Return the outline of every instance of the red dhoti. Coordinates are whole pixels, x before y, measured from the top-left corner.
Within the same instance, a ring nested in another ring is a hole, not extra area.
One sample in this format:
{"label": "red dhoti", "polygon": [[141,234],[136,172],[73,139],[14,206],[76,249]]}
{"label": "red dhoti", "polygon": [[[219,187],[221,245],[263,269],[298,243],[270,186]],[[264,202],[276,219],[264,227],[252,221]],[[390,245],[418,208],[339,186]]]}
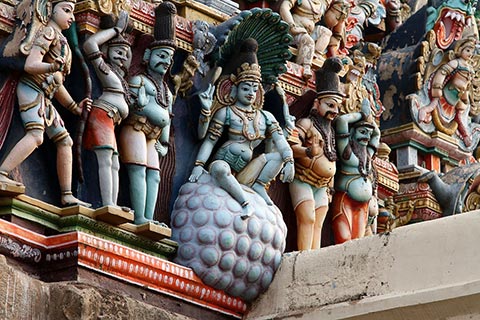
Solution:
{"label": "red dhoti", "polygon": [[354,239],[364,237],[366,228],[368,215],[369,202],[359,202],[350,198],[346,192],[336,191],[331,205],[331,211],[333,212],[332,225],[335,243],[338,244]]}

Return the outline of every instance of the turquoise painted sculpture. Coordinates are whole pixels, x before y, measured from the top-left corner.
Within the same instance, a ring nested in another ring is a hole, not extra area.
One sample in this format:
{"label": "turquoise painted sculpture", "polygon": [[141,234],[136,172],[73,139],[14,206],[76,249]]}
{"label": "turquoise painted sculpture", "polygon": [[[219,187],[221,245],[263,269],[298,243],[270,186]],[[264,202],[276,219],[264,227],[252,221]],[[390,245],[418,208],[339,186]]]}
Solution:
{"label": "turquoise painted sculpture", "polygon": [[[244,209],[243,217],[247,218],[253,213],[254,205],[249,203],[241,186],[245,185],[250,187],[263,198],[267,205],[274,205],[267,193],[266,187],[280,172],[282,181],[289,182],[293,179],[294,171],[292,151],[283,135],[282,129],[272,114],[262,109],[263,101],[263,89],[261,85],[261,72],[256,58],[257,42],[251,38],[244,41],[241,47],[237,71],[219,84],[216,97],[220,107],[214,112],[210,121],[203,123],[203,127],[208,124],[208,131],[198,153],[196,163],[189,180],[194,183],[205,172],[204,167],[211,155],[224,130],[227,130],[228,137],[226,142],[221,145],[214,155],[213,160],[209,167],[209,172],[215,179]],[[254,149],[269,137],[275,145],[275,150],[269,150],[254,158]],[[205,102],[202,113],[208,117],[211,105]],[[226,95],[225,89],[230,92]]]}
{"label": "turquoise painted sculpture", "polygon": [[[200,147],[195,165],[187,183],[181,187],[172,212],[172,238],[180,244],[176,262],[193,268],[196,274],[207,284],[249,301],[253,300],[268,287],[281,261],[281,256],[285,248],[286,227],[279,209],[274,205],[267,192],[268,183],[279,174],[282,181],[290,182],[294,175],[293,154],[280,125],[271,113],[262,109],[264,100],[261,74],[256,55],[257,42],[250,38],[243,41],[238,54],[230,61],[233,65],[223,68],[234,72],[220,77],[217,87],[210,86],[205,93],[200,95],[202,104],[199,132],[204,139]],[[265,149],[259,152],[260,145],[264,145]],[[276,90],[281,95],[283,90]]]}
{"label": "turquoise painted sculpture", "polygon": [[375,122],[368,104],[363,106],[362,111],[341,115],[336,119],[336,141],[339,159],[338,173],[335,177],[335,192],[332,203],[332,228],[336,244],[364,236],[368,222],[370,201],[375,201],[375,194],[372,158],[375,154],[380,141],[380,131]]}
{"label": "turquoise painted sculpture", "polygon": [[129,115],[122,125],[119,138],[120,151],[121,159],[126,165],[128,175],[131,206],[134,211],[134,223],[138,225],[153,221],[153,217],[158,194],[160,179],[159,156],[164,157],[168,152],[173,100],[173,96],[164,79],[171,64],[176,46],[175,39],[175,29],[174,18],[176,14],[176,7],[171,2],[164,2],[156,7],[155,18],[154,40],[146,50],[143,59],[147,67],[145,72],[133,77],[129,81],[130,93],[134,101],[131,106]]}

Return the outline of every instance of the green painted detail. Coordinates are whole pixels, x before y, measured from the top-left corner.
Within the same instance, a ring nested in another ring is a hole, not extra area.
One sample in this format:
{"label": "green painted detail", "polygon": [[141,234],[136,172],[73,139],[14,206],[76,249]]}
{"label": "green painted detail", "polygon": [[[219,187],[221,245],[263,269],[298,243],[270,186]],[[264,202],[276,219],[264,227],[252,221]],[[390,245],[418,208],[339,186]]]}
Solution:
{"label": "green painted detail", "polygon": [[264,84],[272,84],[277,82],[279,76],[287,71],[286,62],[291,58],[292,54],[289,50],[289,46],[293,39],[289,32],[289,27],[287,23],[281,19],[280,15],[270,9],[253,8],[253,9],[240,12],[238,19],[241,22],[229,32],[227,40],[222,46],[219,51],[217,59],[220,66],[224,66],[232,60],[239,51],[239,47],[244,39],[253,38],[258,42],[258,49],[257,56],[258,62],[261,67],[262,77]]}
{"label": "green painted detail", "polygon": [[74,215],[62,217],[24,202],[15,199],[7,198],[0,198],[0,216],[5,215],[13,215],[20,218],[37,223],[61,233],[74,231],[78,231],[90,234],[105,240],[112,241],[157,257],[167,259],[173,256],[176,252],[178,245],[176,242],[170,239],[163,239],[160,241],[154,241],[134,234],[114,226],[90,218],[82,215]]}

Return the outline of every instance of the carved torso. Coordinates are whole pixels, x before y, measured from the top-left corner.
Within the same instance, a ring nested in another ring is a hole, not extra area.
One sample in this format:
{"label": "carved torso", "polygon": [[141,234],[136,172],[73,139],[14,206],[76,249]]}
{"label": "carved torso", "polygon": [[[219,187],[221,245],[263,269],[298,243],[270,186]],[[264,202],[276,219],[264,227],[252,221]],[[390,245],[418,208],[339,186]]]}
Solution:
{"label": "carved torso", "polygon": [[336,171],[336,165],[335,161],[331,161],[325,156],[324,149],[324,144],[326,143],[323,139],[321,134],[315,127],[311,119],[304,118],[298,121],[297,126],[301,138],[305,142],[302,144],[306,147],[313,147],[313,137],[316,136],[319,138],[319,145],[321,150],[319,154],[314,156],[311,158],[305,155],[300,157],[295,156],[295,164],[297,169],[296,175],[311,175],[312,173],[316,176],[327,178],[330,178],[334,176]]}

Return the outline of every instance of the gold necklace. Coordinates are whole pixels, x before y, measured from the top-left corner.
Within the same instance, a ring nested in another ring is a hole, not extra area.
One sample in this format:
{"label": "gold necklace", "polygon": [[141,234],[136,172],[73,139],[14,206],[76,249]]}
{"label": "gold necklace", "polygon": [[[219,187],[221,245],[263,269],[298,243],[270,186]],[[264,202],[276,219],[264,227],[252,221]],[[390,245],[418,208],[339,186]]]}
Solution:
{"label": "gold necklace", "polygon": [[[242,126],[242,131],[243,135],[247,140],[252,141],[257,140],[261,135],[259,131],[258,124],[259,117],[260,113],[255,109],[250,110],[246,110],[235,105],[231,106],[231,108],[236,115],[241,118],[243,123]],[[252,122],[254,133],[250,133],[248,129],[250,121]]]}

